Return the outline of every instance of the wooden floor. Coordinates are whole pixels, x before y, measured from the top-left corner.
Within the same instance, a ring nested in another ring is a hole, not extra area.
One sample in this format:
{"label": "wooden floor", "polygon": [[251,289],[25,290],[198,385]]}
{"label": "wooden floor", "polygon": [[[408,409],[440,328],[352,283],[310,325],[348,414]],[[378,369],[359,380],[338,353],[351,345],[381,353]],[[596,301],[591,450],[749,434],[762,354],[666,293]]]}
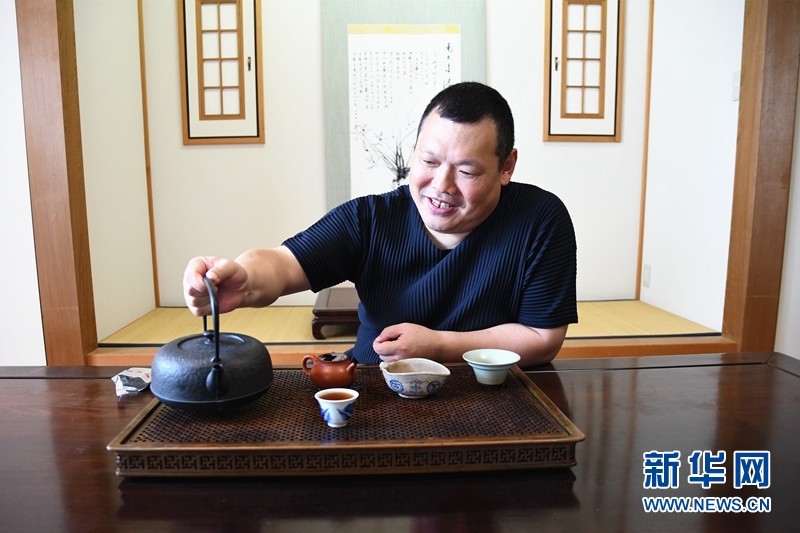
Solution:
{"label": "wooden floor", "polygon": [[[617,301],[578,302],[579,322],[570,326],[564,346],[558,358],[623,356],[634,355],[668,355],[735,351],[735,344],[715,331],[642,302],[634,300]],[[314,338],[311,333],[312,307],[273,306],[261,309],[240,309],[220,316],[221,331],[243,333],[265,342],[277,364],[298,362],[304,353],[322,353],[330,351],[342,351],[352,346],[355,340],[353,328],[326,326],[323,331],[327,338],[321,341]],[[89,365],[126,364],[148,366],[157,348],[175,338],[203,332],[203,320],[195,317],[185,308],[158,308],[102,340],[98,349],[87,357]]]}

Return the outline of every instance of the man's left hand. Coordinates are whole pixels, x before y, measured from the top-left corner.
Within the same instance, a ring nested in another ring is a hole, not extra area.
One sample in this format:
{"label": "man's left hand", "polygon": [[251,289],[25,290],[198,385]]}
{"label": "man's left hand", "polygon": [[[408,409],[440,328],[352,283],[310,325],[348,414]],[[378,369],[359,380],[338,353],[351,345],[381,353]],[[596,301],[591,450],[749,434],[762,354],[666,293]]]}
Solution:
{"label": "man's left hand", "polygon": [[410,323],[403,323],[386,327],[373,342],[373,348],[380,357],[382,361],[389,362],[397,360],[418,357],[436,360],[440,348],[440,333],[422,326]]}

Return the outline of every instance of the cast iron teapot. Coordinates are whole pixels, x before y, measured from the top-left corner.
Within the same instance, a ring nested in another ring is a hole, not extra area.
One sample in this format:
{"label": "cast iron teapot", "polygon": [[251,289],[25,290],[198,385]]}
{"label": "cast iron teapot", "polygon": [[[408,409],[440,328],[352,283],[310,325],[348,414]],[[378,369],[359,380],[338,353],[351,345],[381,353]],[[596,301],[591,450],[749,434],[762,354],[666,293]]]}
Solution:
{"label": "cast iron teapot", "polygon": [[169,406],[190,411],[217,411],[246,404],[258,398],[268,390],[273,380],[273,370],[270,356],[265,346],[253,337],[232,333],[220,333],[218,301],[214,284],[206,276],[204,280],[208,289],[213,319],[213,331],[207,329],[204,316],[204,334],[187,336],[172,341],[158,350],[153,360],[151,374],[151,390],[160,401]]}

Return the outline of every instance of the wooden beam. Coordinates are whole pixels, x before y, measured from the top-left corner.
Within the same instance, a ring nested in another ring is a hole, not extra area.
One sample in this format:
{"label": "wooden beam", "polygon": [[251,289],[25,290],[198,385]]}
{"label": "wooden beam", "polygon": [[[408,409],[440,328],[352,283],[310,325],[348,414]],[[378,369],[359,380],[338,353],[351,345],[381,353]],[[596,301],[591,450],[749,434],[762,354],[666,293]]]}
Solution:
{"label": "wooden beam", "polygon": [[[159,348],[155,347],[141,346],[143,347],[117,348],[98,348],[87,356],[87,366],[140,366],[147,367],[151,366],[154,357]],[[273,366],[284,368],[299,367],[304,356],[310,354],[320,355],[324,353],[335,352],[341,353],[354,345],[330,344],[309,344],[267,345]]]}
{"label": "wooden beam", "polygon": [[[638,337],[599,339],[567,339],[558,355],[557,360],[581,358],[616,357],[651,355],[684,355],[695,354],[728,353],[736,351],[736,343],[732,340],[717,336],[689,336],[685,337]],[[86,363],[90,366],[150,366],[158,347],[141,346],[120,348],[98,348],[88,355]],[[310,344],[267,345],[274,367],[298,367],[305,354],[320,354],[328,352],[342,352],[353,345],[329,344]]]}
{"label": "wooden beam", "polygon": [[800,3],[790,0],[746,0],[745,9],[738,133],[729,257],[722,335],[736,341],[738,351],[773,351],[777,319],[793,151],[793,143],[800,58]]}
{"label": "wooden beam", "polygon": [[567,339],[555,359],[595,358],[662,355],[680,355],[722,353],[736,352],[736,342],[721,336],[689,336],[685,337],[640,337],[596,339]]}
{"label": "wooden beam", "polygon": [[34,234],[47,365],[85,365],[85,355],[97,347],[84,185],[72,0],[16,0],[22,88]]}

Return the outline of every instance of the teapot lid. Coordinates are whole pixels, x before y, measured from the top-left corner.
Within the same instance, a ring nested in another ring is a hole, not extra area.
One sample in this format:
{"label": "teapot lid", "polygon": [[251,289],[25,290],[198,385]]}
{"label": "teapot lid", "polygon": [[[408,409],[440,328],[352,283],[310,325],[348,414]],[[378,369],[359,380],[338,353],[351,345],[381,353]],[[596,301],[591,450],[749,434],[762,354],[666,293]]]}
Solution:
{"label": "teapot lid", "polygon": [[335,362],[346,361],[344,360],[350,361],[347,355],[343,353],[338,353],[332,352],[330,353],[326,353],[318,356],[317,359],[324,362]]}

